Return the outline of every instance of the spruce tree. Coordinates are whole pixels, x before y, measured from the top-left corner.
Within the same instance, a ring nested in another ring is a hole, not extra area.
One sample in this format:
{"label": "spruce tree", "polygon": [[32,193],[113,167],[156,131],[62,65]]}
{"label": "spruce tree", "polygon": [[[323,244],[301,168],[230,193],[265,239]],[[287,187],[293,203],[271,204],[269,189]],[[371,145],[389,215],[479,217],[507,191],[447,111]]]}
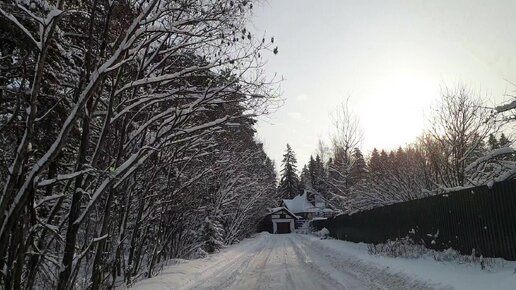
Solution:
{"label": "spruce tree", "polygon": [[498,142],[499,148],[505,147],[509,147],[512,143],[504,134],[503,132],[500,137]]}
{"label": "spruce tree", "polygon": [[[510,147],[511,147],[512,143],[505,135],[503,132],[500,137],[498,142],[499,146],[499,148]],[[511,154],[507,156],[505,156],[502,158],[503,160],[516,161],[516,154]]]}
{"label": "spruce tree", "polygon": [[488,138],[488,141],[489,149],[492,150],[499,148],[499,144],[494,134],[490,134]]}
{"label": "spruce tree", "polygon": [[350,186],[349,173],[351,162],[349,154],[344,148],[337,146],[334,150],[333,157],[330,161],[328,166],[329,172],[329,178],[331,186],[333,192],[344,197],[348,192]]}
{"label": "spruce tree", "polygon": [[371,154],[371,156],[368,163],[368,168],[370,173],[375,176],[380,175],[382,168],[380,157],[380,155],[377,149],[375,148],[374,148]]}
{"label": "spruce tree", "polygon": [[386,167],[388,172],[393,173],[396,167],[396,154],[394,151],[390,151],[388,155]]}
{"label": "spruce tree", "polygon": [[[328,184],[326,168],[320,156],[317,153],[316,157],[310,156],[310,160],[308,164],[307,171],[308,176],[307,180],[310,182],[306,185],[318,193],[322,194],[323,196],[326,195],[327,191]],[[304,168],[301,175],[301,181],[305,180],[303,176],[304,174]]]}
{"label": "spruce tree", "polygon": [[294,198],[298,194],[299,186],[299,178],[297,174],[297,161],[294,152],[288,143],[287,148],[285,153],[283,156],[282,164],[281,177],[278,191],[283,198]]}
{"label": "spruce tree", "polygon": [[389,157],[386,151],[382,149],[380,153],[380,157],[379,158],[381,166],[381,170],[383,174],[384,173],[388,171],[390,167],[389,164]]}
{"label": "spruce tree", "polygon": [[401,167],[405,167],[405,166],[407,162],[407,158],[406,153],[400,145],[395,154],[394,167],[395,169],[399,169]]}
{"label": "spruce tree", "polygon": [[321,195],[325,195],[328,191],[327,186],[328,181],[327,180],[327,174],[326,169],[320,156],[318,155],[317,154],[315,159],[314,166],[314,178],[312,182],[312,186],[317,192],[323,194]]}
{"label": "spruce tree", "polygon": [[[471,145],[472,150],[468,155],[464,162],[467,164],[469,164],[473,162],[479,158],[486,155],[485,154],[489,151],[489,149],[484,141],[484,140],[479,139],[476,146]],[[496,149],[501,147],[499,143],[498,142]]]}
{"label": "spruce tree", "polygon": [[312,183],[311,175],[309,171],[309,167],[306,165],[305,164],[302,170],[301,170],[299,186],[299,190],[298,191],[300,194],[304,192],[304,190],[311,187]]}
{"label": "spruce tree", "polygon": [[315,161],[313,157],[314,156],[310,156],[310,159],[308,165],[308,169],[311,183],[312,187],[317,177],[317,172]]}
{"label": "spruce tree", "polygon": [[355,148],[351,156],[352,162],[350,170],[350,179],[351,185],[354,185],[359,183],[365,179],[367,174],[367,166],[362,153],[361,152],[359,148]]}
{"label": "spruce tree", "polygon": [[208,253],[213,253],[217,251],[223,247],[224,228],[222,226],[215,218],[206,217],[203,224],[201,229],[201,233],[203,241],[203,250]]}

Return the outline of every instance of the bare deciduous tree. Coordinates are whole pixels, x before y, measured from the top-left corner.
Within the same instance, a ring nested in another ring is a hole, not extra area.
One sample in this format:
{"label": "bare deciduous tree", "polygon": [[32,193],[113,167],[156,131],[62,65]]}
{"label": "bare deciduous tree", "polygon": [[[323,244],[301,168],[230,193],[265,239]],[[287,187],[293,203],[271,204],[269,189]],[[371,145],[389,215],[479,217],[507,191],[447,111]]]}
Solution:
{"label": "bare deciduous tree", "polygon": [[328,180],[330,192],[333,196],[337,203],[344,204],[349,193],[350,184],[349,176],[349,172],[351,168],[351,153],[353,149],[358,147],[362,141],[363,137],[363,133],[359,123],[359,119],[350,109],[348,104],[349,100],[347,100],[331,115],[332,127],[331,135],[332,147],[332,156],[328,166]]}
{"label": "bare deciduous tree", "polygon": [[472,91],[464,87],[459,87],[455,89],[445,88],[442,93],[439,105],[433,109],[432,127],[428,131],[429,138],[424,139],[427,146],[429,157],[435,162],[434,166],[436,182],[446,187],[462,186],[467,182],[467,178],[465,170],[466,166],[477,158],[482,154],[487,136],[495,130],[495,124],[491,117],[491,111],[484,107],[480,98],[476,97]]}

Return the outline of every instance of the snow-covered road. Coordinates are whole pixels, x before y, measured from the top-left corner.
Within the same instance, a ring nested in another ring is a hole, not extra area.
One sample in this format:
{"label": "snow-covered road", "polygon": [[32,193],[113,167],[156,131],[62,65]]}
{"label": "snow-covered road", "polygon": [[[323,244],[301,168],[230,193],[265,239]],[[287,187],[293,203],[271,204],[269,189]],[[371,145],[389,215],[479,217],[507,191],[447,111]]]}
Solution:
{"label": "snow-covered road", "polygon": [[435,289],[430,284],[411,279],[407,275],[390,272],[387,267],[378,267],[365,262],[346,252],[327,246],[318,239],[312,236],[295,234],[279,235],[273,235],[262,233],[255,238],[246,240],[237,245],[228,248],[219,253],[204,259],[183,262],[165,268],[159,276],[138,282],[132,289],[275,289],[426,289]]}

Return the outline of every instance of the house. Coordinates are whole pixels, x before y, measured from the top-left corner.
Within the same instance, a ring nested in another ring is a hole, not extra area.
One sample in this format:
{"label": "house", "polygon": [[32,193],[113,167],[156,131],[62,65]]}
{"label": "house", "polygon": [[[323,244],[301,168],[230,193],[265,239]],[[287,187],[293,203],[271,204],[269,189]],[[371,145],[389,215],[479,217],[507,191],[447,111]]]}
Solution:
{"label": "house", "polygon": [[258,227],[258,231],[267,231],[274,234],[284,234],[294,232],[296,220],[300,217],[297,216],[289,210],[283,207],[278,207],[270,210],[270,211],[261,221]]}
{"label": "house", "polygon": [[[297,196],[292,199],[283,199],[282,206],[301,218],[297,220],[299,225],[303,223],[314,218],[325,218],[332,217],[335,213],[333,209],[329,206],[321,195],[313,191],[305,190],[303,194]],[[308,199],[309,193],[315,203],[310,202]]]}

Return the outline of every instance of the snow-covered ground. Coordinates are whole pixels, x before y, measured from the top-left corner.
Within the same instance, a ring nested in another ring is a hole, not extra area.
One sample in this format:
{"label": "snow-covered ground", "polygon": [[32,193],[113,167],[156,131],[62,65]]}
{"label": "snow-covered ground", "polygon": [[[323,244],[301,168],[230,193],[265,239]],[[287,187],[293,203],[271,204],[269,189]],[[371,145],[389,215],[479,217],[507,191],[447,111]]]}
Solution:
{"label": "snow-covered ground", "polygon": [[507,262],[490,270],[481,270],[479,265],[438,262],[430,258],[413,259],[384,257],[369,255],[365,244],[357,244],[335,240],[322,240],[313,236],[296,234],[274,235],[264,233],[225,249],[219,253],[203,259],[182,262],[165,268],[160,275],[139,282],[130,289],[272,289],[516,289],[516,262]]}

